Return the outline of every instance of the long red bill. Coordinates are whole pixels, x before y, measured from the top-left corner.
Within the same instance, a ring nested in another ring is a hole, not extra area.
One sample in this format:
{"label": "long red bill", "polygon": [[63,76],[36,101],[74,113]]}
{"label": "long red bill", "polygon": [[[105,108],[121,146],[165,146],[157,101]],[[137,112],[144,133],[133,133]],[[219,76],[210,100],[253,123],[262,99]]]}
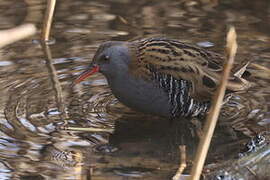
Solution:
{"label": "long red bill", "polygon": [[94,67],[90,69],[83,72],[79,77],[75,79],[74,84],[78,84],[79,83],[88,77],[97,72],[99,72],[99,68],[100,70],[99,66],[92,66]]}

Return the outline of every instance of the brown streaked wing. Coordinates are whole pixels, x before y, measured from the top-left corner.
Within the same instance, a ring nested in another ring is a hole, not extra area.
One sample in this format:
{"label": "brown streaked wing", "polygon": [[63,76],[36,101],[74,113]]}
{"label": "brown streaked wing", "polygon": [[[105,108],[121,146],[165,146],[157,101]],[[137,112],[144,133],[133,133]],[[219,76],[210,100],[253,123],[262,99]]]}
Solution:
{"label": "brown streaked wing", "polygon": [[[168,74],[177,79],[183,79],[192,82],[192,90],[190,94],[193,98],[201,101],[208,100],[211,98],[218,84],[222,70],[224,59],[221,55],[198,47],[181,42],[181,41],[163,38],[150,38],[148,39],[144,39],[130,43],[130,47],[132,54],[131,72],[137,76],[147,79],[151,79],[151,73],[149,69],[150,67],[160,73]],[[228,83],[228,89],[233,91],[243,89],[241,81],[237,81],[232,77],[232,81]]]}

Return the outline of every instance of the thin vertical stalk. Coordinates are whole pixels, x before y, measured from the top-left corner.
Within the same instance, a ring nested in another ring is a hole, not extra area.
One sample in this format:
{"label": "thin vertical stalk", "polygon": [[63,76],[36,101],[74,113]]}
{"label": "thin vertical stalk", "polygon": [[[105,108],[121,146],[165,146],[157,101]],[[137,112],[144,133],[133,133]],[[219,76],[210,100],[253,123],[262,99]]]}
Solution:
{"label": "thin vertical stalk", "polygon": [[61,117],[62,120],[65,120],[66,118],[65,107],[64,103],[63,98],[62,88],[57,75],[57,72],[52,62],[52,57],[51,52],[49,46],[45,43],[43,43],[43,48],[46,58],[46,65],[48,69],[50,79],[52,83],[54,91],[55,91],[55,95],[56,101],[58,108],[61,113],[60,117]]}
{"label": "thin vertical stalk", "polygon": [[44,42],[45,40],[45,42],[49,40],[49,37],[52,23],[54,11],[55,9],[56,0],[47,0],[47,6],[45,14],[44,22],[42,32],[42,37],[41,37]]}
{"label": "thin vertical stalk", "polygon": [[234,27],[231,27],[227,35],[227,62],[224,66],[224,68],[222,76],[221,83],[218,88],[212,101],[212,105],[209,112],[203,132],[203,136],[199,144],[194,163],[194,166],[192,167],[190,180],[199,180],[204,164],[208,151],[210,144],[218,118],[219,114],[222,104],[225,93],[227,82],[233,65],[234,59],[236,53],[237,47],[236,39],[236,35]]}

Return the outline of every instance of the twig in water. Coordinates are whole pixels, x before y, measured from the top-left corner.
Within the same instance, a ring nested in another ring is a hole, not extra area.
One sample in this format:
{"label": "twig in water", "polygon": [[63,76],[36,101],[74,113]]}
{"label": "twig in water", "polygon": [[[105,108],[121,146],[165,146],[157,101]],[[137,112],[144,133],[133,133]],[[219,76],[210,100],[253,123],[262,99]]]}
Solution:
{"label": "twig in water", "polygon": [[97,128],[92,128],[88,127],[90,128],[82,127],[63,127],[62,130],[71,131],[78,131],[91,132],[95,133],[98,132],[102,132],[113,133],[114,130],[113,129]]}
{"label": "twig in water", "polygon": [[269,68],[258,64],[253,63],[250,65],[260,70],[266,71],[266,72],[270,73],[270,69]]}
{"label": "twig in water", "polygon": [[74,156],[77,163],[74,169],[75,171],[76,176],[76,180],[81,180],[82,178],[82,171],[83,161],[82,163],[83,159],[83,156],[81,152],[76,152],[76,154]]}
{"label": "twig in water", "polygon": [[257,176],[256,173],[257,172],[255,172],[247,165],[248,166],[244,166],[248,169],[248,171],[252,173],[250,174],[252,174],[256,177]]}
{"label": "twig in water", "polygon": [[231,27],[227,35],[227,46],[226,48],[227,62],[224,66],[224,68],[222,76],[221,83],[218,88],[212,101],[212,105],[209,111],[206,122],[203,132],[203,136],[199,144],[196,155],[193,167],[192,167],[190,180],[199,180],[202,170],[207,154],[209,147],[213,134],[217,121],[219,115],[220,109],[222,105],[227,83],[230,73],[231,69],[233,65],[234,59],[237,49],[236,37],[236,33],[234,27]]}
{"label": "twig in water", "polygon": [[124,18],[122,16],[118,16],[119,19],[122,23],[127,24],[128,24],[128,21]]}
{"label": "twig in water", "polygon": [[4,46],[12,43],[25,38],[34,34],[35,34],[36,30],[36,27],[32,24],[25,24],[14,28],[6,30],[1,30],[0,33],[0,48],[4,47]]}
{"label": "twig in water", "polygon": [[51,27],[53,17],[56,1],[57,0],[47,0],[47,5],[44,21],[42,32],[42,36],[41,39],[46,42],[47,40],[48,42],[49,38]]}
{"label": "twig in water", "polygon": [[180,162],[179,167],[176,173],[172,179],[175,180],[179,180],[183,172],[187,165],[186,162],[186,147],[185,145],[181,145],[179,146],[180,156]]}
{"label": "twig in water", "polygon": [[58,74],[54,65],[52,61],[54,61],[53,60],[50,48],[47,43],[41,43],[46,59],[46,64],[49,74],[49,78],[51,81],[53,89],[55,93],[55,97],[57,106],[60,112],[61,112],[60,115],[61,120],[63,120],[65,124],[68,124],[66,120],[67,119],[67,115],[65,111],[65,105],[64,100],[63,93],[62,89],[61,84],[58,78]]}

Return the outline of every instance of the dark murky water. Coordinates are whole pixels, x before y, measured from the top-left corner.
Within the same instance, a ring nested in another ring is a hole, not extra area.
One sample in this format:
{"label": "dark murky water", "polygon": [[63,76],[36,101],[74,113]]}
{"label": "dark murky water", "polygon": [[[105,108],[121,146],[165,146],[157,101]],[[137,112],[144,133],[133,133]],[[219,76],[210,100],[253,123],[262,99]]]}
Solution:
{"label": "dark murky water", "polygon": [[[37,41],[40,35],[15,43],[0,50],[0,89],[1,93],[0,102],[0,179],[72,179],[89,178],[91,173],[92,179],[128,179],[134,177],[146,179],[169,179],[174,173],[178,165],[178,148],[170,143],[168,136],[170,125],[168,120],[134,112],[118,103],[111,93],[103,76],[99,74],[75,87],[70,87],[72,81],[89,63],[96,49],[100,43],[109,40],[129,40],[135,38],[156,35],[165,35],[172,38],[181,39],[188,42],[199,43],[217,52],[223,53],[224,45],[224,39],[228,25],[235,24],[238,35],[238,50],[237,61],[248,60],[263,66],[270,68],[270,5],[268,0],[254,1],[245,0],[239,1],[225,1],[220,4],[210,3],[199,3],[195,1],[142,1],[120,0],[98,0],[94,1],[78,0],[59,0],[57,4],[52,33],[55,43],[44,49]],[[214,139],[209,162],[218,162],[235,156],[243,143],[247,141],[247,136],[252,136],[258,132],[269,130],[270,118],[270,103],[269,73],[251,66],[253,87],[247,92],[236,93],[222,111],[221,122]],[[0,29],[10,28],[23,23],[34,23],[40,28],[46,3],[41,0],[27,0],[23,1],[9,0],[1,0],[0,5]],[[61,130],[61,126],[66,123],[70,127],[89,127],[111,129],[115,129],[115,133],[111,135],[105,132],[99,133],[92,133],[81,131],[71,131]],[[100,144],[105,144],[109,141],[118,148],[117,152],[106,154]],[[190,140],[189,153],[191,157],[198,139],[194,138]]]}

